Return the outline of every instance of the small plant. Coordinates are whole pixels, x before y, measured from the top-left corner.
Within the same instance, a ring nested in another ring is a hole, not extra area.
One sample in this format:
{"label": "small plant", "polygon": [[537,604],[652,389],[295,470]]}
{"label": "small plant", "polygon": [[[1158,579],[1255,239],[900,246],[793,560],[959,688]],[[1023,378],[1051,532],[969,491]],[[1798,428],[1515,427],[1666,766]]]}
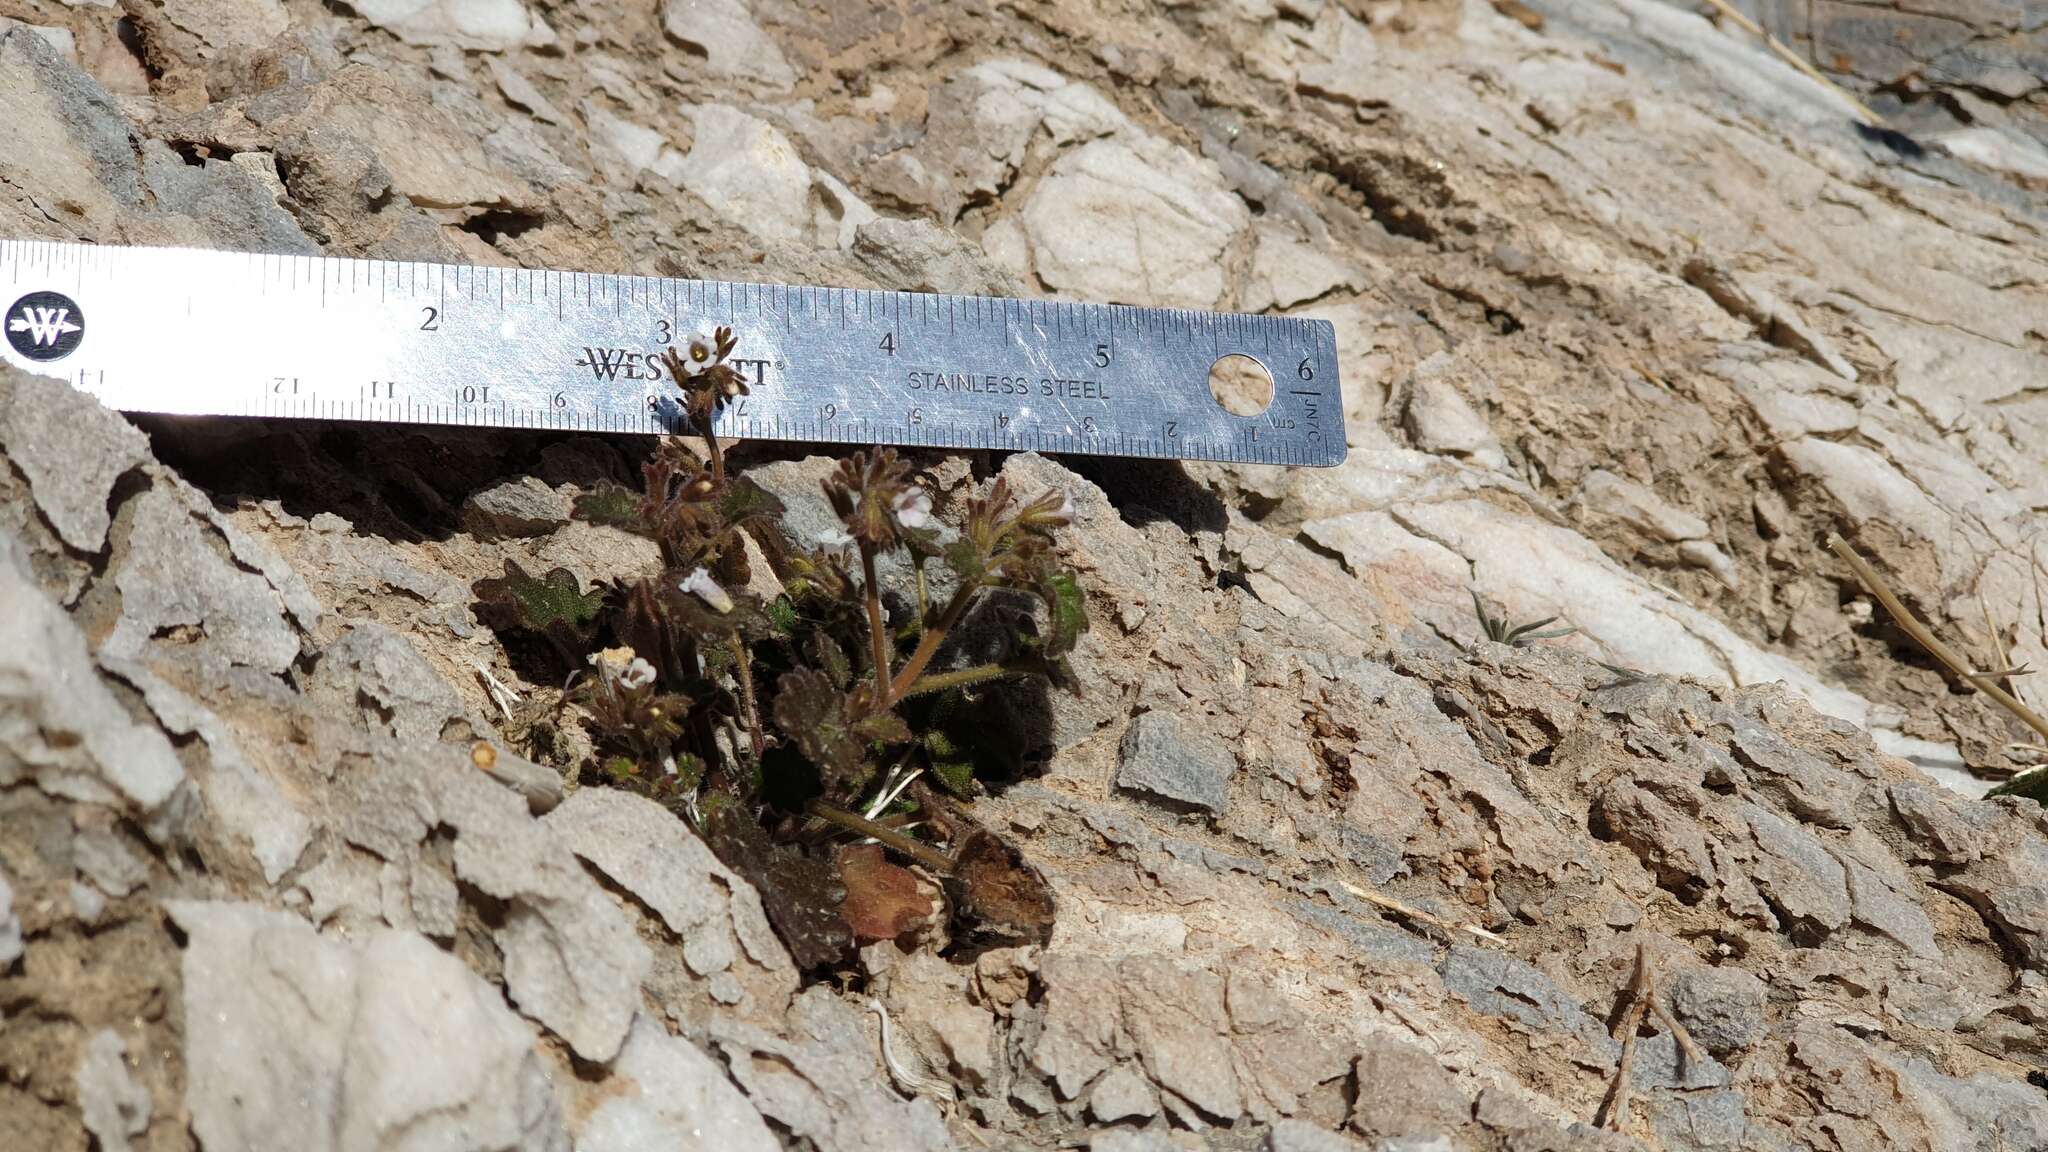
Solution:
{"label": "small plant", "polygon": [[1538,640],[1553,639],[1571,635],[1579,631],[1574,627],[1568,626],[1547,631],[1541,630],[1561,618],[1555,615],[1523,624],[1512,624],[1505,616],[1497,617],[1491,614],[1477,592],[1473,591],[1471,595],[1481,629],[1487,640],[1515,647],[1523,647]]}
{"label": "small plant", "polygon": [[[1058,491],[1021,498],[1000,478],[967,505],[950,540],[908,463],[887,447],[849,455],[822,483],[838,524],[819,541],[789,541],[780,528],[781,502],[731,469],[712,427],[719,408],[748,389],[728,363],[736,340],[723,328],[695,335],[663,358],[690,439],[666,438],[645,465],[640,492],[609,485],[578,500],[576,515],[646,535],[658,544],[663,570],[585,593],[566,572],[536,580],[515,568],[474,588],[496,628],[544,635],[574,668],[561,702],[588,730],[596,751],[582,770],[584,782],[626,788],[653,798],[692,823],[727,864],[755,883],[780,934],[806,968],[841,960],[852,943],[925,930],[939,919],[930,884],[883,855],[883,849],[930,871],[948,897],[957,934],[994,939],[1042,939],[1051,922],[1050,890],[1012,847],[973,820],[966,806],[983,756],[972,719],[974,700],[1022,677],[1074,685],[1065,659],[1088,624],[1080,585],[1051,548],[1073,509]],[[915,603],[890,607],[877,571],[890,554],[906,557],[915,579]],[[754,593],[747,537],[758,542],[783,590],[770,600]],[[954,641],[972,621],[975,658]],[[952,588],[941,603],[930,600],[933,585]]]}

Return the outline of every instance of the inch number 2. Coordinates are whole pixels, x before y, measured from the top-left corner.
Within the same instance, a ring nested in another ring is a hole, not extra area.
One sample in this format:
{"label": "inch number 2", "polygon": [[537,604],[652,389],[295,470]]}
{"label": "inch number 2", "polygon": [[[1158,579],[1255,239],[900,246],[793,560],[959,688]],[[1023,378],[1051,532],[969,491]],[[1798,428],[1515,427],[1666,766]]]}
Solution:
{"label": "inch number 2", "polygon": [[424,317],[419,327],[419,331],[430,332],[436,332],[440,330],[439,312],[437,308],[430,306],[423,306]]}

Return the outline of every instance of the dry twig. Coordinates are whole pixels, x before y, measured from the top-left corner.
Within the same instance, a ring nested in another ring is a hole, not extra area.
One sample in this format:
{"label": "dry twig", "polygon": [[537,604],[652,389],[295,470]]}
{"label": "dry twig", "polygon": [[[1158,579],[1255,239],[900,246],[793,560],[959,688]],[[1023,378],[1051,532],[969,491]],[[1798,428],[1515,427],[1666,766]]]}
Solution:
{"label": "dry twig", "polygon": [[1628,1112],[1633,1058],[1637,1033],[1654,999],[1654,986],[1649,956],[1645,945],[1638,942],[1635,968],[1624,994],[1627,998],[1620,1025],[1621,1050],[1616,1073],[1608,1093],[1594,1119],[1595,1126],[1620,1132]]}
{"label": "dry twig", "polygon": [[1725,0],[1705,0],[1716,10],[1749,33],[1763,40],[1773,53],[1802,73],[1836,94],[1852,106],[1867,125],[1881,128],[1886,126],[1885,120],[1856,97],[1845,90],[1747,16],[1735,8]]}
{"label": "dry twig", "polygon": [[[2048,741],[2048,721],[2021,702],[1998,683],[1999,676],[1979,673],[1957,652],[1938,637],[1905,607],[1882,576],[1850,546],[1838,536],[1830,536],[1829,547],[1849,566],[1865,589],[1882,604],[1900,629],[1960,678],[1985,694]],[[2011,675],[2013,670],[2005,670],[2004,675]]]}
{"label": "dry twig", "polygon": [[1453,923],[1390,897],[1365,889],[1339,879],[1338,884],[1347,894],[1410,919],[1430,925],[1451,934],[1466,933],[1492,943],[1504,943],[1503,938],[1475,925]]}

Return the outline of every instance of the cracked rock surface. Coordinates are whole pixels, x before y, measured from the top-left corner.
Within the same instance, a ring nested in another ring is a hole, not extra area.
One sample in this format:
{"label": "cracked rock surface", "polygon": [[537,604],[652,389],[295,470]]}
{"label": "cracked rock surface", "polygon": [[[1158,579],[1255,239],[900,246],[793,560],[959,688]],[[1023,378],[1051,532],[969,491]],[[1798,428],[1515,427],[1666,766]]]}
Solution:
{"label": "cracked rock surface", "polygon": [[[751,888],[665,810],[626,794],[573,787],[577,745],[514,749],[506,737],[556,698],[470,611],[470,583],[517,563],[607,581],[657,565],[646,540],[564,518],[576,495],[636,477],[646,443],[575,435],[122,417],[59,382],[0,365],[0,1148],[197,1150],[1092,1149],[2015,1149],[2048,1147],[2048,818],[2024,800],[1978,798],[2015,761],[2008,721],[1906,648],[1820,542],[1838,531],[1893,575],[1916,609],[1984,664],[2043,664],[2048,313],[2039,18],[2029,5],[1739,4],[1883,108],[1897,132],[1858,132],[1846,105],[1746,38],[1658,0],[1256,0],[1206,5],[413,2],[0,0],[0,236],[1084,298],[1319,316],[1339,332],[1351,455],[1329,472],[1020,456],[920,457],[942,516],[993,479],[1069,493],[1077,515],[1060,540],[1095,621],[1071,660],[1085,690],[1015,721],[1030,770],[975,803],[1052,882],[1059,908],[1049,944],[944,955],[872,944],[836,979],[798,971]],[[1653,1021],[1636,1040],[1621,1131],[1594,1126],[1622,1048],[1611,1029],[1641,949],[1694,1055]],[[734,456],[788,498],[793,533],[820,527],[812,449],[753,445]],[[1518,622],[1559,615],[1574,635],[1517,649],[1480,640],[1471,592]]]}

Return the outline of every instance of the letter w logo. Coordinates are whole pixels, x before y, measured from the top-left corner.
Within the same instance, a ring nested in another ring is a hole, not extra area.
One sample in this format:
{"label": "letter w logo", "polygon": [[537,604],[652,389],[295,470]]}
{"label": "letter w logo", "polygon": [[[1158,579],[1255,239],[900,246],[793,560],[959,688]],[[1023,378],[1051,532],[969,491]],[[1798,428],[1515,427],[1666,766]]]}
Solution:
{"label": "letter w logo", "polygon": [[27,332],[34,344],[45,347],[54,345],[62,335],[81,330],[79,326],[69,322],[70,309],[57,307],[38,307],[24,306],[19,314],[9,319],[9,330],[15,332]]}
{"label": "letter w logo", "polygon": [[594,377],[603,380],[616,380],[621,369],[627,362],[627,350],[623,348],[594,348],[585,346],[585,359],[576,361],[576,365],[589,367],[593,372]]}

